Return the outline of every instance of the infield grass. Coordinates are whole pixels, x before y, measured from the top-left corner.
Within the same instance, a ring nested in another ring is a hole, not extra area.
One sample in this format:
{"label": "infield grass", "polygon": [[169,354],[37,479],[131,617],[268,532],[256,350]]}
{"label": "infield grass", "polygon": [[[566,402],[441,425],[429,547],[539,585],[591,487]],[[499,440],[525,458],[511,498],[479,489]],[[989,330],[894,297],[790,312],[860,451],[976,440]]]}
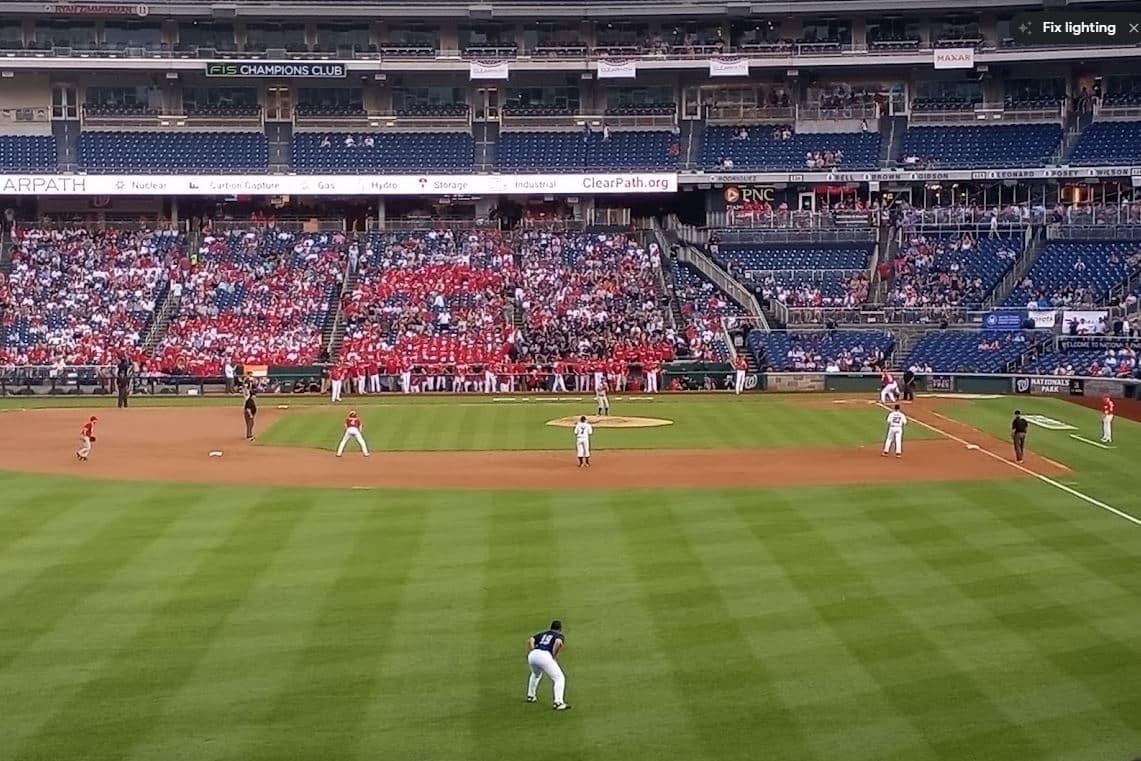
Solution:
{"label": "infield grass", "polygon": [[[559,493],[305,490],[103,483],[0,472],[0,761],[90,761],[339,759],[625,761],[642,757],[707,761],[850,759],[857,761],[1127,761],[1141,749],[1141,528],[1036,481],[793,489]],[[698,399],[646,404],[644,415],[679,421],[655,432],[686,431],[690,446],[713,446],[722,426],[766,427],[728,446],[775,446],[789,429],[820,431],[833,414],[843,420],[829,429],[850,445],[879,440],[882,410],[814,410],[778,400]],[[469,427],[483,423],[500,432],[493,448],[542,446],[545,434],[516,431],[568,413],[547,405],[498,407],[490,424],[469,416],[470,406],[366,409],[370,439],[384,440],[379,428],[438,430],[437,414],[463,422],[450,433],[409,437],[418,448],[479,447]],[[1116,450],[1099,450],[1056,432],[1031,430],[1033,448],[1070,465],[1081,490],[1136,514],[1137,425],[1118,420]],[[524,639],[557,616],[566,621],[570,713],[551,712],[547,683],[539,705],[524,704]],[[328,446],[320,425],[339,433],[341,410],[288,415],[270,435]],[[947,413],[1004,437],[1011,399],[949,407]],[[1039,412],[1086,429],[1097,413],[1060,402],[1044,402]],[[833,440],[804,436],[799,447]]]}

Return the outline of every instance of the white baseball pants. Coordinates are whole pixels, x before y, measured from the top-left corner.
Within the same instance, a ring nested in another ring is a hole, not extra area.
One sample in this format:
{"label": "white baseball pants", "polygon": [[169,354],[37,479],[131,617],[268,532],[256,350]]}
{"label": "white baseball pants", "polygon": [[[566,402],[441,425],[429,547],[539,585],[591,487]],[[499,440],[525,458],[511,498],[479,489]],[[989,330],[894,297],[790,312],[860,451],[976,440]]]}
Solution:
{"label": "white baseball pants", "polygon": [[369,375],[369,389],[370,393],[380,393],[381,389],[381,377],[379,374]]}
{"label": "white baseball pants", "polygon": [[1112,441],[1112,428],[1113,414],[1104,414],[1102,420],[1102,439],[1104,442],[1108,442]]}
{"label": "white baseball pants", "polygon": [[899,389],[898,384],[894,382],[885,386],[884,386],[880,393],[880,399],[881,403],[885,403],[889,401],[895,402],[897,398]]}
{"label": "white baseball pants", "polygon": [[409,394],[412,389],[412,375],[410,371],[401,372],[401,389],[403,394]]}
{"label": "white baseball pants", "polygon": [[735,378],[735,394],[740,395],[744,389],[746,373],[745,370],[737,370]]}
{"label": "white baseball pants", "polygon": [[331,401],[334,402],[341,401],[342,395],[342,390],[343,380],[331,380]]}
{"label": "white baseball pants", "polygon": [[658,376],[656,372],[648,372],[646,375],[646,386],[645,391],[648,393],[658,393]]}
{"label": "white baseball pants", "polygon": [[89,456],[93,446],[91,439],[89,437],[83,436],[80,440],[80,446],[77,452],[78,455],[85,458]]}
{"label": "white baseball pants", "polygon": [[355,439],[365,457],[369,454],[367,445],[359,429],[354,427],[347,428],[338,446],[337,451],[338,456],[342,455],[345,448],[349,441]]}
{"label": "white baseball pants", "polygon": [[552,654],[544,650],[534,649],[529,652],[527,658],[531,673],[528,682],[527,695],[531,698],[536,697],[537,689],[543,674],[547,675],[553,682],[554,704],[564,703],[566,678],[557,661]]}
{"label": "white baseball pants", "polygon": [[590,444],[589,439],[576,439],[576,451],[578,457],[590,457]]}
{"label": "white baseball pants", "polygon": [[901,454],[902,450],[902,429],[894,429],[889,429],[884,445],[883,453],[887,454],[894,444],[895,454]]}
{"label": "white baseball pants", "polygon": [[567,389],[564,376],[557,373],[554,376],[552,388],[552,392],[557,393],[567,393]]}

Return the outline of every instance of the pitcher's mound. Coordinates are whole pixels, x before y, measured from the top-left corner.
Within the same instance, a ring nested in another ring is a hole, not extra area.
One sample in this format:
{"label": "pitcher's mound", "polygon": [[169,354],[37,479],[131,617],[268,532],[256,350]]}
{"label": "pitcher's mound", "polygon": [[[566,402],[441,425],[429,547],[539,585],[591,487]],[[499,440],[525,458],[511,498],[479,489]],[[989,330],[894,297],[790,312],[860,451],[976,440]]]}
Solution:
{"label": "pitcher's mound", "polygon": [[[587,415],[587,419],[593,426],[603,428],[640,428],[664,426],[673,424],[672,420],[642,417],[600,416]],[[572,428],[579,422],[580,416],[569,416],[548,421],[546,425],[559,427]]]}

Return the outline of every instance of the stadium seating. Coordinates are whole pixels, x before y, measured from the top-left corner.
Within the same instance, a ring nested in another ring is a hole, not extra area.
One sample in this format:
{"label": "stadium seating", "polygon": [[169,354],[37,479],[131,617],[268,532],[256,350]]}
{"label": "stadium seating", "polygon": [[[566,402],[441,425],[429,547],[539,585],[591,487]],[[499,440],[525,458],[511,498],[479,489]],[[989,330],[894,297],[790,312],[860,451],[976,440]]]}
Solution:
{"label": "stadium seating", "polygon": [[178,310],[155,353],[160,370],[171,374],[219,375],[226,357],[245,365],[303,365],[315,362],[322,345],[322,328],[335,301],[345,266],[347,243],[343,234],[296,234],[271,230],[232,230],[205,236],[196,263],[186,263],[181,281],[174,286],[172,295],[178,299]]}
{"label": "stadium seating", "polygon": [[[842,170],[872,169],[878,165],[881,137],[877,132],[859,133],[792,133],[786,140],[776,137],[776,130],[769,126],[755,126],[746,130],[747,137],[741,140],[741,127],[712,127],[706,130],[700,154],[702,167],[709,170],[726,168],[725,159],[731,159],[733,170],[799,171],[809,169],[826,170],[833,167]],[[822,166],[809,166],[808,156],[814,156],[820,159]]]}
{"label": "stadium seating", "polygon": [[774,299],[790,307],[854,307],[864,303],[868,296],[868,271],[874,246],[850,244],[837,246],[788,244],[768,247],[744,246],[720,246],[717,258],[726,264],[732,274],[766,300]]}
{"label": "stadium seating", "polygon": [[61,359],[72,365],[113,364],[122,355],[141,360],[141,346],[157,309],[166,296],[171,276],[185,250],[185,237],[172,232],[134,231],[90,232],[80,227],[61,230],[24,230],[12,249],[11,270],[0,302],[11,306],[1,312],[0,362],[18,364],[50,364]]}
{"label": "stadium seating", "polygon": [[686,325],[678,327],[683,330],[685,345],[679,353],[689,358],[725,362],[730,358],[729,349],[725,342],[726,319],[745,316],[745,310],[699,272],[688,265],[682,264],[673,269],[674,293]]}
{"label": "stadium seating", "polygon": [[342,302],[347,331],[340,356],[349,363],[376,362],[383,364],[406,361],[424,365],[473,364],[504,361],[509,349],[505,286],[515,273],[514,258],[497,231],[446,231],[376,234],[362,238],[357,276]]}
{"label": "stadium seating", "polygon": [[301,133],[293,135],[292,152],[292,165],[295,170],[343,173],[366,172],[378,170],[416,172],[430,171],[447,172],[471,171],[474,160],[474,140],[468,133],[340,133]]}
{"label": "stadium seating", "polygon": [[894,337],[886,331],[858,330],[792,332],[784,331],[767,332],[752,331],[747,338],[747,347],[753,354],[761,368],[774,371],[865,372],[874,370],[890,357],[894,347]]}
{"label": "stadium seating", "polygon": [[1076,166],[1105,165],[1129,165],[1141,163],[1141,121],[1098,121],[1090,125],[1082,132],[1069,163]]}
{"label": "stadium seating", "polygon": [[129,171],[143,173],[220,172],[263,171],[268,168],[268,145],[264,133],[182,132],[163,133],[145,132],[85,132],[80,135],[79,144],[80,165],[89,171],[102,172]]}
{"label": "stadium seating", "polygon": [[614,130],[606,140],[596,132],[588,136],[584,133],[510,132],[501,135],[498,147],[498,165],[502,168],[542,171],[548,169],[583,170],[658,170],[677,169],[677,148],[671,149],[677,139],[666,131],[622,131]]}
{"label": "stadium seating", "polygon": [[1051,352],[1042,355],[1025,365],[1022,372],[1047,375],[1082,375],[1094,377],[1141,377],[1141,366],[1138,362],[1138,351],[1121,345],[1104,348],[1088,348]]}
{"label": "stadium seating", "polygon": [[948,168],[1032,167],[1045,165],[1058,149],[1062,138],[1062,128],[1056,124],[1028,124],[1024,125],[912,127],[904,134],[900,156],[905,158],[917,157],[925,164]]}
{"label": "stadium seating", "polygon": [[55,171],[57,163],[57,155],[56,142],[54,136],[0,136],[0,171],[20,172],[35,171]]}
{"label": "stadium seating", "polygon": [[914,236],[906,242],[895,260],[895,276],[885,302],[890,306],[907,308],[954,307],[976,310],[1014,264],[1022,247],[1022,240],[998,238],[976,238],[968,234],[939,237]]}
{"label": "stadium seating", "polygon": [[1001,332],[991,331],[961,331],[949,330],[929,333],[923,336],[912,349],[902,366],[927,365],[935,372],[967,372],[984,373],[1003,372],[1033,346],[1049,338],[1048,334],[1020,331]]}
{"label": "stadium seating", "polygon": [[1141,268],[1141,256],[1135,243],[1111,241],[1055,241],[1047,244],[1029,271],[1026,279],[1013,290],[1005,302],[1006,306],[1028,306],[1033,300],[1041,308],[1101,304],[1107,299],[1112,289],[1120,284],[1132,273]]}

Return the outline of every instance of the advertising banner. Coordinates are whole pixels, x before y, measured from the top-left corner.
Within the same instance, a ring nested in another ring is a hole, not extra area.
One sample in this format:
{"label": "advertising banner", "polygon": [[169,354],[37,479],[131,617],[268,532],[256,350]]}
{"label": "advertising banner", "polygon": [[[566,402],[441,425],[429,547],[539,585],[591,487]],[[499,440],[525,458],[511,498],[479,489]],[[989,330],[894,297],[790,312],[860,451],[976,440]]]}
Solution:
{"label": "advertising banner", "polygon": [[927,391],[955,392],[955,377],[952,375],[930,375],[927,380]]}
{"label": "advertising banner", "polygon": [[387,196],[406,195],[531,195],[540,194],[563,195],[629,194],[674,192],[677,188],[677,175],[668,173],[601,173],[597,174],[523,175],[0,175],[0,195],[81,196],[131,196],[296,195],[319,196],[355,195]]}
{"label": "advertising banner", "polygon": [[1014,393],[1036,395],[1042,394],[1051,395],[1063,395],[1080,396],[1084,395],[1084,380],[1080,378],[1071,378],[1052,376],[1014,376],[1012,380]]}
{"label": "advertising banner", "polygon": [[974,48],[935,48],[934,53],[934,69],[972,69],[975,64],[974,58],[975,54]]}
{"label": "advertising banner", "polygon": [[1062,316],[1062,332],[1066,335],[1095,335],[1104,332],[1103,328],[1108,316],[1108,310],[1064,310]]}
{"label": "advertising banner", "polygon": [[469,78],[472,80],[483,79],[506,80],[509,78],[509,63],[506,61],[482,61],[474,60],[470,62],[469,71]]}
{"label": "advertising banner", "polygon": [[1028,310],[1028,318],[1034,321],[1036,328],[1043,329],[1054,329],[1057,323],[1057,310]]}
{"label": "advertising banner", "polygon": [[632,78],[636,77],[637,69],[637,63],[633,60],[612,60],[600,59],[597,64],[597,76],[599,79],[618,78]]}
{"label": "advertising banner", "polygon": [[736,57],[723,57],[710,59],[709,64],[709,73],[711,77],[744,76],[749,76],[749,64],[748,59]]}
{"label": "advertising banner", "polygon": [[1025,310],[1002,310],[988,313],[982,318],[982,326],[983,330],[1000,331],[1012,331],[1021,330],[1028,314]]}
{"label": "advertising banner", "polygon": [[205,76],[213,78],[290,78],[294,79],[317,78],[345,78],[347,74],[347,66],[343,63],[320,62],[312,63],[299,62],[293,63],[278,63],[259,61],[214,61],[206,63]]}

